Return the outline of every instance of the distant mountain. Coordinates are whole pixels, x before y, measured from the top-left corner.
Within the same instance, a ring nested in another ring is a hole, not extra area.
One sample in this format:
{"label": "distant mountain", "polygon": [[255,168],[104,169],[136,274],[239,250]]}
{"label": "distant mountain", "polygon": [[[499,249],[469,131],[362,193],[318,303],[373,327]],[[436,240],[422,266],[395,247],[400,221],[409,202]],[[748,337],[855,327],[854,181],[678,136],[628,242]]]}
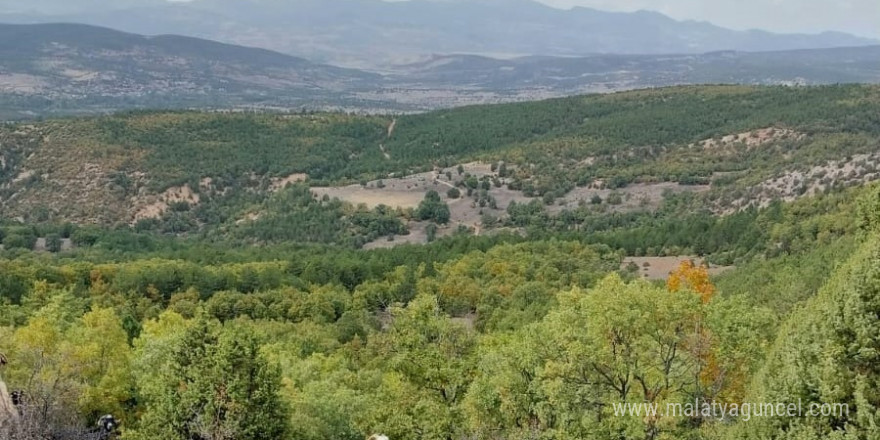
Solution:
{"label": "distant mountain", "polygon": [[503,60],[471,55],[434,56],[431,60],[398,67],[397,81],[484,90],[551,90],[564,94],[689,84],[809,85],[841,83],[880,83],[880,46],[750,53],[729,51],[692,55],[597,55],[585,57],[527,57]]}
{"label": "distant mountain", "polygon": [[498,59],[472,55],[438,55],[427,61],[390,67],[385,75],[325,65],[271,51],[171,35],[148,37],[86,25],[68,24],[43,24],[35,25],[0,25],[0,41],[15,43],[0,45],[0,120],[17,119],[66,114],[102,113],[128,109],[172,109],[176,108],[297,110],[304,109],[411,112],[473,104],[531,100],[577,94],[687,84],[785,84],[880,83],[880,46],[757,53],[719,52],[697,55],[595,55],[584,57],[530,57]]}
{"label": "distant mountain", "polygon": [[561,10],[530,0],[424,0],[401,2],[373,0],[196,0],[189,2],[168,2],[161,0],[127,0],[110,4],[94,0],[76,3],[41,0],[27,4],[14,0],[1,0],[0,11],[8,12],[0,20],[10,22],[70,21],[106,26],[147,35],[174,33],[269,49],[336,64],[381,69],[390,64],[420,60],[431,54],[467,53],[493,56],[508,55],[583,56],[593,54],[691,54],[725,50],[748,51],[773,51],[871,45],[880,42],[840,33],[826,33],[815,35],[784,35],[758,31],[734,31],[703,22],[677,21],[655,12],[614,13],[585,8]]}
{"label": "distant mountain", "polygon": [[233,107],[239,105],[270,105],[294,108],[298,106],[321,107],[344,105],[349,93],[363,89],[374,89],[381,79],[378,75],[319,64],[271,51],[230,45],[188,37],[168,36],[145,37],[92,26],[73,24],[44,24],[40,25],[0,25],[0,41],[15,43],[0,45],[0,101],[7,112],[18,107],[20,111],[75,113],[146,107]]}

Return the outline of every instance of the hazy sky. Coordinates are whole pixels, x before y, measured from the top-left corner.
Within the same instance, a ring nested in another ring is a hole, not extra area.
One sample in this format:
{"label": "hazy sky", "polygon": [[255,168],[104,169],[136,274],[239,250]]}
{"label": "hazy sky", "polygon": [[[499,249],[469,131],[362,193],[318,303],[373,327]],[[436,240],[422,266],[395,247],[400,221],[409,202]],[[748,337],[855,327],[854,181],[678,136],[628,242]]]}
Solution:
{"label": "hazy sky", "polygon": [[[620,11],[653,10],[681,20],[685,19],[702,20],[733,29],[763,29],[783,33],[800,32],[814,33],[829,30],[841,31],[880,39],[880,0],[536,0],[549,5],[562,8],[584,6],[604,10]],[[34,5],[47,4],[75,5],[79,3],[100,4],[106,0],[0,0],[0,9],[26,10]],[[124,0],[130,4],[145,0]],[[188,0],[167,0],[172,1],[192,1]]]}
{"label": "hazy sky", "polygon": [[880,37],[880,0],[538,0],[544,3],[558,7],[585,6],[605,10],[628,11],[643,9],[658,11],[677,19],[688,19],[705,20],[721,26],[737,29],[757,28],[780,32],[808,32],[813,33],[825,30],[837,30],[867,36]]}

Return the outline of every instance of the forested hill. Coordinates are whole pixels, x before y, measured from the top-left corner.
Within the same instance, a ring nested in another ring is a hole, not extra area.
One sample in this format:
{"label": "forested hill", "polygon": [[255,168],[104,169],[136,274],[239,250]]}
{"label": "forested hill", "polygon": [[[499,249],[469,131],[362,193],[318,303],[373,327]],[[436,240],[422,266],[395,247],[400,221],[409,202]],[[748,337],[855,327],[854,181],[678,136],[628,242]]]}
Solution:
{"label": "forested hill", "polygon": [[[389,117],[319,113],[250,115],[189,112],[147,112],[2,125],[0,134],[0,353],[8,363],[0,367],[0,381],[15,393],[15,411],[0,410],[0,439],[20,439],[102,435],[95,422],[110,413],[121,439],[358,440],[382,433],[392,439],[838,440],[875,438],[877,432],[880,226],[880,141],[880,88],[867,86],[800,88],[713,87],[671,88]],[[687,405],[695,400],[725,405],[726,413],[646,416],[614,411],[619,404]],[[740,412],[740,405],[763,402],[826,407],[828,414],[764,417]]]}
{"label": "forested hill", "polygon": [[474,161],[507,164],[502,186],[553,202],[577,189],[601,185],[613,189],[638,184],[712,185],[711,204],[735,209],[815,192],[831,186],[875,179],[880,122],[880,88],[865,86],[834,86],[810,88],[717,86],[673,88],[567,98],[531,103],[473,107],[400,117],[329,114],[250,115],[240,114],[151,112],[2,126],[2,165],[0,202],[6,216],[76,223],[128,224],[140,219],[161,196],[193,205],[183,216],[196,221],[185,229],[208,227],[245,217],[264,197],[288,183],[308,179],[310,186],[354,184],[447,168]]}

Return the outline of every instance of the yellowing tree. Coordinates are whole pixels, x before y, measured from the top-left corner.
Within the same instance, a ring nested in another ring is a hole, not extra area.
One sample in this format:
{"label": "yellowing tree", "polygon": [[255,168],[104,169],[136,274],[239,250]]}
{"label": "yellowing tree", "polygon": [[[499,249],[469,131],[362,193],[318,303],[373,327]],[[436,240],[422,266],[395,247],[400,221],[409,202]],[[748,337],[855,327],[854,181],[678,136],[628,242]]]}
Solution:
{"label": "yellowing tree", "polygon": [[703,303],[707,304],[715,294],[716,290],[715,286],[710,282],[708,270],[705,266],[696,266],[692,260],[686,260],[681,263],[678,269],[670,273],[667,283],[667,287],[670,292],[676,292],[687,289],[699,294]]}
{"label": "yellowing tree", "polygon": [[24,390],[30,404],[40,408],[37,421],[45,427],[64,426],[77,421],[91,425],[102,414],[111,413],[120,418],[125,418],[125,403],[131,399],[130,350],[126,334],[117,315],[110,309],[97,309],[66,323],[59,318],[73,314],[76,310],[68,310],[64,293],[60,293],[25,326],[15,330],[10,342],[11,352],[16,360],[9,372],[9,386]]}
{"label": "yellowing tree", "polygon": [[[712,332],[703,325],[704,320],[705,308],[701,308],[698,315],[695,319],[695,329],[693,337],[684,347],[700,362],[696,375],[699,386],[695,396],[702,399],[712,399],[720,394],[725,373],[713,348],[714,344]],[[704,306],[710,302],[716,291],[715,287],[710,281],[707,267],[701,265],[697,267],[691,259],[681,262],[678,269],[670,273],[667,283],[667,289],[672,293],[686,290],[698,294]]]}

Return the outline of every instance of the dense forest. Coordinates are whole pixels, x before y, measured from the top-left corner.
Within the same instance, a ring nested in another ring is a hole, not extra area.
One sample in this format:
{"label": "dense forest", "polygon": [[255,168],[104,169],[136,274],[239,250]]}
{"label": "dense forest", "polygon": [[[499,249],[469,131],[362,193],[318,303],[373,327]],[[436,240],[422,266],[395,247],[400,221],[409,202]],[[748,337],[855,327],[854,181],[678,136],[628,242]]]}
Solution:
{"label": "dense forest", "polygon": [[[259,115],[147,112],[2,127],[0,201],[0,438],[23,440],[92,435],[109,426],[121,439],[364,439],[379,433],[394,439],[792,439],[871,439],[879,436],[880,192],[871,160],[880,142],[880,95],[875,87],[836,86],[819,88],[693,87],[470,108],[393,118],[335,114]],[[316,193],[315,189],[350,185],[367,192],[404,175],[432,170],[449,188],[424,191],[410,208],[359,204]],[[666,405],[696,401],[728,406],[759,402],[846,407],[844,412],[749,417],[699,412],[686,415],[620,413],[620,404]],[[126,202],[182,187],[195,193],[171,199],[159,216],[132,218]],[[699,191],[664,192],[655,203],[626,201],[629,189],[660,184],[704,188]],[[83,222],[79,193],[103,196],[106,209]],[[556,201],[589,187],[601,191],[581,203],[561,205]],[[457,219],[464,203],[480,213],[479,230]],[[62,189],[59,174],[94,173],[77,187]],[[801,179],[778,193],[763,189],[782,175]],[[650,265],[674,260],[677,264],[659,277],[646,277]],[[470,160],[491,164],[491,171],[477,176],[461,165]],[[390,242],[420,231],[427,224],[424,244]],[[831,160],[846,164],[818,177]]]}

